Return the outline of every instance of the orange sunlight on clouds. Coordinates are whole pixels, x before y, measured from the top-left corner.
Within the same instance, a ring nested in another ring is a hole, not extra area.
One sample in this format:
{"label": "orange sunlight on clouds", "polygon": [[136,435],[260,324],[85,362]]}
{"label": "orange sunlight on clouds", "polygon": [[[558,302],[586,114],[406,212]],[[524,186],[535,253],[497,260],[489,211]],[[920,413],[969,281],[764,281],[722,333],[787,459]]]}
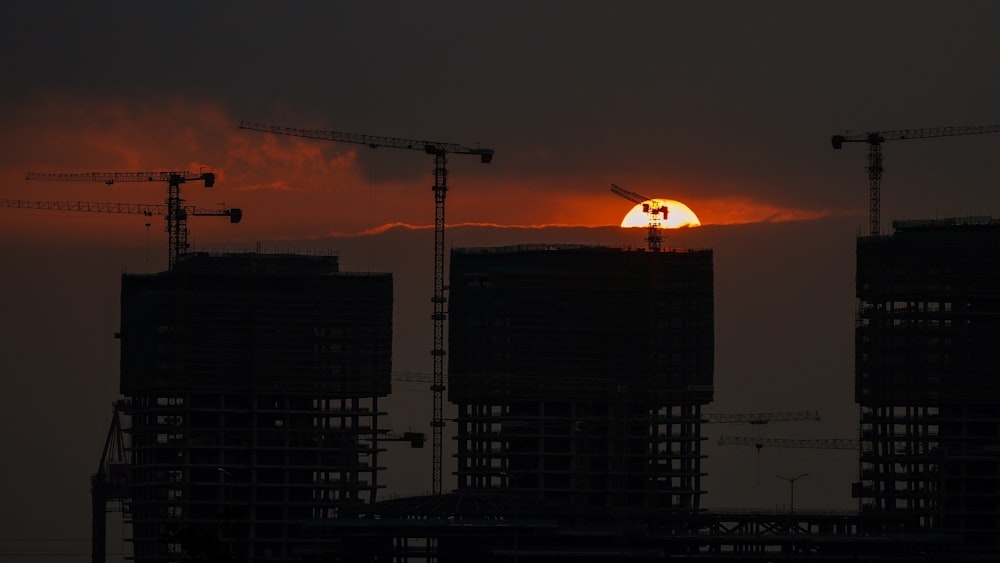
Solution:
{"label": "orange sunlight on clouds", "polygon": [[858,215],[863,214],[863,210],[825,210],[784,208],[765,202],[759,202],[743,197],[731,197],[710,199],[700,201],[696,200],[690,204],[692,208],[696,209],[702,224],[731,225],[749,223],[772,223],[776,222],[817,220],[825,217],[838,216]]}
{"label": "orange sunlight on clouds", "polygon": [[[200,218],[190,224],[193,240],[212,240],[223,244],[265,240],[289,240],[378,233],[395,227],[428,228],[433,224],[434,208],[430,157],[420,151],[385,151],[366,168],[362,161],[371,151],[367,147],[238,130],[239,119],[213,103],[166,99],[136,103],[53,95],[34,102],[0,133],[10,158],[0,165],[0,198],[10,199],[144,203],[162,203],[166,195],[166,185],[25,181],[25,173],[124,172],[176,170],[216,172],[216,186],[209,191],[199,183],[184,184],[181,191],[187,205],[242,207],[245,219],[238,226]],[[534,182],[505,167],[502,146],[491,165],[457,166],[450,160],[446,221],[447,225],[490,225],[526,228],[560,226],[593,227],[616,226],[632,205],[606,190],[609,182],[553,174]],[[704,224],[729,224],[817,219],[834,213],[828,211],[787,209],[745,198],[698,199],[682,197]],[[77,221],[54,220],[46,227],[54,231],[74,229]],[[20,225],[50,216],[52,212],[6,223]],[[424,158],[427,166],[412,167]],[[427,173],[410,173],[406,167]],[[8,215],[18,210],[1,210]]]}

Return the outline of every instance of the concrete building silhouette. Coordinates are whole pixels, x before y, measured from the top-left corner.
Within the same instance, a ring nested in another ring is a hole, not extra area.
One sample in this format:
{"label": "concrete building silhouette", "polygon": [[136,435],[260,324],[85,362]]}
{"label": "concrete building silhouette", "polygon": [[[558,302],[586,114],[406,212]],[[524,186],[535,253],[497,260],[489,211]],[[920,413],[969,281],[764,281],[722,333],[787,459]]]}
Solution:
{"label": "concrete building silhouette", "polygon": [[187,255],[172,271],[148,275],[123,275],[121,302],[121,389],[130,445],[129,502],[135,561],[148,562],[189,560],[302,561],[311,551],[329,552],[331,540],[303,537],[303,522],[335,519],[341,509],[373,502],[378,488],[379,440],[385,435],[377,402],[390,391],[392,322],[392,275],[339,273],[337,257],[251,254]]}
{"label": "concrete building silhouette", "polygon": [[450,259],[449,400],[457,406],[457,492],[503,490],[565,508],[575,517],[605,520],[672,512],[697,513],[702,491],[701,409],[713,397],[714,325],[712,250],[672,250],[654,253],[641,249],[557,245],[453,249]]}
{"label": "concrete building silhouette", "polygon": [[856,333],[856,401],[860,405],[862,450],[860,482],[855,485],[855,496],[860,497],[862,524],[873,533],[928,531],[957,535],[963,549],[996,553],[1000,545],[1000,380],[996,379],[1000,358],[1000,221],[975,218],[894,222],[895,233],[890,236],[860,237],[857,242],[857,295],[859,299]]}

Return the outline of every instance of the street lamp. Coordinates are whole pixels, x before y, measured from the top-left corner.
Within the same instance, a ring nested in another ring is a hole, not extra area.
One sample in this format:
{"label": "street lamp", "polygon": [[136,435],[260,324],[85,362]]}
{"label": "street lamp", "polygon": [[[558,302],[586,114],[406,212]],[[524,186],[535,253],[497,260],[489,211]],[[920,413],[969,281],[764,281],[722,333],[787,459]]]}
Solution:
{"label": "street lamp", "polygon": [[788,482],[790,486],[790,496],[789,511],[790,515],[794,513],[794,485],[797,480],[804,477],[811,475],[808,473],[804,473],[792,477],[779,475],[775,476]]}
{"label": "street lamp", "polygon": [[[788,482],[790,487],[789,517],[788,524],[788,533],[794,537],[793,526],[797,528],[797,527],[794,521],[794,485],[797,480],[809,475],[809,473],[804,473],[794,476],[786,476],[778,475],[775,476]],[[795,558],[795,542],[793,538],[790,542],[790,560],[794,562]]]}

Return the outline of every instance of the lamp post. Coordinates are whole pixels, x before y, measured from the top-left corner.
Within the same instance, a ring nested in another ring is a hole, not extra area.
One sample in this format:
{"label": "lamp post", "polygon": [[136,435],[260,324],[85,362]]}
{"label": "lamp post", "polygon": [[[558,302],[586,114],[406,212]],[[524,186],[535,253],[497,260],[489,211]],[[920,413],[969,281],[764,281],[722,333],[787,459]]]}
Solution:
{"label": "lamp post", "polygon": [[811,475],[808,473],[804,473],[792,477],[779,475],[775,476],[788,482],[790,487],[790,493],[789,514],[792,515],[794,514],[794,488],[795,482],[799,479]]}
{"label": "lamp post", "polygon": [[[809,473],[803,473],[795,476],[787,476],[777,475],[777,477],[786,481],[789,483],[790,493],[788,530],[791,535],[794,524],[793,520],[794,516],[794,485],[797,480],[809,475]],[[794,540],[791,540],[790,547],[790,553],[791,561],[795,561],[795,545]]]}

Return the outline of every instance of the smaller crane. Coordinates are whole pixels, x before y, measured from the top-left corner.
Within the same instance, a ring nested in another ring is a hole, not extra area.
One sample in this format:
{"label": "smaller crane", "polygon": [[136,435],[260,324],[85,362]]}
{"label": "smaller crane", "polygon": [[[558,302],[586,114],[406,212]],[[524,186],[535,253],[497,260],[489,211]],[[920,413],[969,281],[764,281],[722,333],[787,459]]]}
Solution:
{"label": "smaller crane", "polygon": [[653,199],[621,188],[615,184],[611,184],[611,189],[612,192],[634,203],[642,205],[643,212],[647,214],[648,218],[647,235],[646,241],[650,251],[659,251],[662,246],[663,237],[660,231],[661,223],[661,215],[663,220],[667,219],[668,207]]}
{"label": "smaller crane", "polygon": [[126,511],[126,505],[130,499],[128,467],[130,463],[130,452],[127,446],[119,414],[125,403],[124,399],[115,402],[111,422],[96,473],[91,476],[92,526],[91,549],[91,562],[96,563],[104,563],[106,555],[106,514],[109,510],[109,504],[114,503],[118,511]]}
{"label": "smaller crane", "polygon": [[168,268],[171,269],[176,265],[178,258],[188,250],[187,214],[180,195],[180,184],[190,181],[203,181],[206,188],[214,187],[215,174],[210,172],[197,173],[181,171],[168,171],[166,172],[102,172],[80,173],[28,173],[26,180],[57,181],[99,182],[110,185],[116,182],[168,182],[168,196],[166,202],[166,210],[167,230],[169,238],[169,251]]}
{"label": "smaller crane", "polygon": [[[87,212],[115,214],[136,214],[148,217],[156,215],[169,215],[169,207],[165,204],[120,203],[73,201],[40,201],[0,199],[0,208]],[[178,214],[184,217],[191,216],[222,216],[229,217],[231,225],[241,222],[243,214],[242,210],[238,208],[226,208],[214,209],[191,206],[182,206]]]}

